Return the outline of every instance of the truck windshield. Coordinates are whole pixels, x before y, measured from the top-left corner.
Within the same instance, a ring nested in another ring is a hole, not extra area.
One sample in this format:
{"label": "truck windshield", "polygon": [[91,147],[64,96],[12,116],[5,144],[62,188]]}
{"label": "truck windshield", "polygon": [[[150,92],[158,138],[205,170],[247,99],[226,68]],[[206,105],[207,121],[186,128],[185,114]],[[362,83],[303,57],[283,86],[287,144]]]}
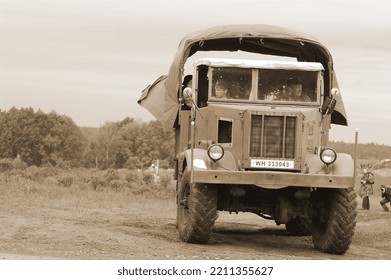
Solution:
{"label": "truck windshield", "polygon": [[318,72],[312,71],[282,70],[276,69],[260,69],[258,77],[258,86],[257,99],[261,101],[282,101],[305,102],[317,102],[318,82]]}
{"label": "truck windshield", "polygon": [[307,103],[317,103],[319,98],[320,90],[320,86],[322,81],[320,71],[313,71],[293,69],[278,69],[276,68],[270,69],[238,68],[232,67],[211,67],[209,75],[209,101],[220,101],[224,99],[228,101],[248,101],[264,103],[290,103],[294,102]]}
{"label": "truck windshield", "polygon": [[212,99],[239,99],[248,100],[250,96],[252,89],[252,69],[248,69],[225,67],[223,68],[214,68],[212,72],[212,81],[210,90]]}

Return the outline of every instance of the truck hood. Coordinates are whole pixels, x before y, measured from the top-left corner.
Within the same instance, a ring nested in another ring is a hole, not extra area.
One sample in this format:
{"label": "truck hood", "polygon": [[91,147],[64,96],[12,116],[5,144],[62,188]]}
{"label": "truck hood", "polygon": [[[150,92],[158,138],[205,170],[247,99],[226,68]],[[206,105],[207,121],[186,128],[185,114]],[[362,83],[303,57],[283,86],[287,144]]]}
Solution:
{"label": "truck hood", "polygon": [[[308,35],[291,30],[276,26],[259,24],[257,25],[236,25],[218,26],[203,30],[197,31],[186,36],[180,42],[179,47],[173,60],[168,74],[160,77],[152,84],[143,90],[138,103],[145,108],[167,127],[173,127],[178,113],[178,95],[183,75],[185,62],[191,56],[199,51],[242,51],[246,52],[281,56],[294,57],[299,61],[320,62],[323,66],[325,70],[324,81],[325,79],[325,93],[328,94],[333,87],[338,87],[338,83],[333,68],[333,62],[332,57],[328,50],[316,39]],[[347,125],[347,119],[345,110],[341,95],[335,96],[337,104],[332,116],[331,122],[334,124]]]}

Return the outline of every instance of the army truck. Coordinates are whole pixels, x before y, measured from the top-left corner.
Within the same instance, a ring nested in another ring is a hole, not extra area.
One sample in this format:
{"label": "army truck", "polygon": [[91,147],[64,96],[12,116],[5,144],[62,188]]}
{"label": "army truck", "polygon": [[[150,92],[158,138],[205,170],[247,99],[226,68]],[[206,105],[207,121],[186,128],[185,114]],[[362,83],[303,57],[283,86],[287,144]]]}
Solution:
{"label": "army truck", "polygon": [[[354,189],[354,161],[350,155],[338,152],[329,147],[329,132],[331,124],[347,125],[346,115],[333,66],[332,56],[322,44],[310,36],[280,27],[267,25],[233,25],[216,27],[195,32],[183,38],[168,74],[160,77],[144,90],[139,102],[167,126],[175,129],[175,178],[177,182],[177,226],[180,238],[185,242],[198,243],[208,243],[219,211],[227,211],[231,213],[250,212],[266,219],[274,220],[277,225],[285,225],[286,230],[295,235],[312,235],[314,247],[320,251],[335,254],[343,254],[349,249],[355,229],[357,212],[356,195]],[[203,56],[194,62],[192,72],[187,79],[187,84],[182,84],[185,63],[195,52],[222,51],[259,54],[261,59],[245,59]]]}

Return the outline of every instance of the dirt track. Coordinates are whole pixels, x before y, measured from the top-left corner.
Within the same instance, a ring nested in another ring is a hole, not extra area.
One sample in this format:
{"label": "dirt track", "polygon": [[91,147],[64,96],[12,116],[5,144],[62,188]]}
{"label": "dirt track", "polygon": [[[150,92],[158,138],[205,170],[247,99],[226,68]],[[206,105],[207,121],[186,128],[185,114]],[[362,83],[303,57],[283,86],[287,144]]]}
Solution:
{"label": "dirt track", "polygon": [[254,215],[221,213],[216,223],[215,231],[209,244],[205,245],[186,244],[180,241],[175,226],[175,212],[174,201],[141,198],[136,200],[132,197],[129,205],[85,207],[81,205],[70,207],[43,202],[38,205],[31,203],[22,203],[18,200],[0,207],[0,258],[5,259],[137,259],[143,260],[162,259],[276,259],[288,260],[297,259],[366,259],[370,260],[391,259],[391,243],[389,239],[391,228],[391,213],[383,212],[378,204],[380,197],[374,195],[371,199],[371,210],[367,211],[359,210],[355,236],[348,252],[342,256],[320,253],[313,248],[311,237],[302,237],[290,236],[283,226],[277,226],[271,221],[264,220]]}

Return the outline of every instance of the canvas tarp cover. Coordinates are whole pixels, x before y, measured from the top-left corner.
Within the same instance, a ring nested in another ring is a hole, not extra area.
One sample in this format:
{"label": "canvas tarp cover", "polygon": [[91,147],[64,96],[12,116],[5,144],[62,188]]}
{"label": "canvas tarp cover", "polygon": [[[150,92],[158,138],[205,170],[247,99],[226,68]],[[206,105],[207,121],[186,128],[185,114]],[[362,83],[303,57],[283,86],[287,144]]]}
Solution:
{"label": "canvas tarp cover", "polygon": [[[182,81],[184,65],[188,57],[199,51],[240,51],[263,54],[292,57],[296,57],[298,61],[318,62],[322,63],[325,70],[325,93],[330,92],[332,87],[339,87],[333,69],[332,57],[326,48],[314,38],[301,33],[280,27],[260,24],[258,25],[240,25],[218,26],[192,33],[184,37],[180,43],[178,49],[170,67],[168,75],[161,76],[152,84],[144,89],[138,103],[145,108],[167,127],[173,127],[178,113],[178,91]],[[336,108],[332,115],[332,123],[343,125],[347,125],[347,121],[345,109],[340,95],[338,95]]]}

